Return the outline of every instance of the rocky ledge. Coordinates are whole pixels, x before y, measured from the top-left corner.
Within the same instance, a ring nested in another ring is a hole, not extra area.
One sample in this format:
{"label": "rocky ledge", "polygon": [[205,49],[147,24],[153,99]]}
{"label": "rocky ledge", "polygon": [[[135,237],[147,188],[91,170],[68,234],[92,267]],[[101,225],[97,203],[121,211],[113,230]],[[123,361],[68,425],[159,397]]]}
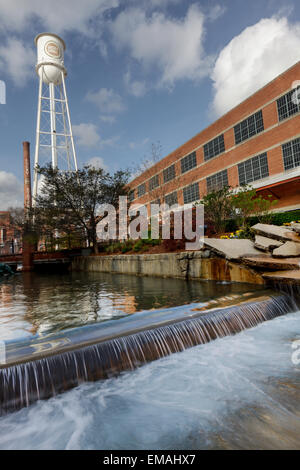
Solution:
{"label": "rocky ledge", "polygon": [[246,265],[257,271],[267,280],[292,282],[300,285],[300,223],[292,224],[290,228],[266,224],[256,224],[252,228],[255,234],[255,242],[247,239],[223,239],[205,238],[205,247],[228,260]]}

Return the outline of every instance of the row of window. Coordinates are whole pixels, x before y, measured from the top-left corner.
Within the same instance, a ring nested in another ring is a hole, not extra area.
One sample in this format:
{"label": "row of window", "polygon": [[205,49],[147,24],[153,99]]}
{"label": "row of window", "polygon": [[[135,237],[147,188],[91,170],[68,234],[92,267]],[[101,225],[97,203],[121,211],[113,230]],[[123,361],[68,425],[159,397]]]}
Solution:
{"label": "row of window", "polygon": [[[239,165],[238,168],[239,172],[240,184],[248,183],[269,176],[266,153]],[[238,144],[259,133],[264,130],[264,125],[262,111],[260,110],[234,126],[235,144]],[[290,91],[277,100],[277,107],[279,122],[291,116],[300,111],[300,86]],[[283,157],[285,170],[292,168],[299,165],[299,138],[294,141],[283,145]],[[225,151],[224,134],[221,134],[209,142],[204,145],[204,160],[206,161],[224,152]],[[195,151],[181,159],[181,172],[184,173],[197,166],[196,155]],[[176,177],[175,164],[163,170],[163,180],[165,184]],[[159,176],[157,175],[149,179],[149,190],[151,191],[159,186]],[[139,198],[146,193],[146,186],[144,182],[137,189],[137,194]],[[134,192],[129,196],[134,200]],[[214,180],[208,184],[215,185]]]}
{"label": "row of window", "polygon": [[[269,170],[268,166],[267,153],[265,152],[257,156],[251,158],[239,164],[238,165],[239,184],[242,185],[248,184],[269,176]],[[300,137],[282,145],[283,162],[285,170],[288,170],[300,166]],[[228,174],[227,170],[223,170],[206,178],[207,189],[207,193],[228,186]],[[183,188],[183,195],[184,203],[187,204],[200,199],[198,182]],[[178,203],[178,197],[176,191],[165,196],[165,202],[170,206]],[[154,202],[160,204],[160,199],[158,199]]]}

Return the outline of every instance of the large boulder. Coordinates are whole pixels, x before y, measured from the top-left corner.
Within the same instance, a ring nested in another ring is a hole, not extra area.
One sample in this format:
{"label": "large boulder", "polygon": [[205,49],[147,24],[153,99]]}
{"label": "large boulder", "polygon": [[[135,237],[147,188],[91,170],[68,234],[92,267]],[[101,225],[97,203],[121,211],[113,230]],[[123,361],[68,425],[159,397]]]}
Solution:
{"label": "large boulder", "polygon": [[243,263],[253,268],[259,269],[272,270],[295,270],[299,268],[300,264],[300,258],[274,258],[270,256],[266,255],[247,257],[243,258]]}
{"label": "large boulder", "polygon": [[292,223],[291,225],[291,229],[296,232],[300,234],[300,223]]}
{"label": "large boulder", "polygon": [[256,235],[255,238],[254,246],[258,249],[267,252],[269,252],[276,248],[277,248],[283,245],[283,242],[259,235]]}
{"label": "large boulder", "polygon": [[290,242],[292,241],[288,241],[281,246],[281,247],[274,249],[273,254],[274,257],[282,258],[287,257],[300,257],[300,243]]}
{"label": "large boulder", "polygon": [[281,226],[272,225],[266,224],[261,224],[259,223],[253,226],[252,225],[252,229],[256,234],[260,235],[277,240],[282,241],[294,241],[300,243],[300,236],[292,230],[289,229]]}
{"label": "large boulder", "polygon": [[204,243],[205,246],[210,249],[214,252],[230,260],[236,260],[247,256],[251,256],[260,255],[260,252],[254,246],[253,242],[248,239],[223,239],[209,238],[205,238]]}

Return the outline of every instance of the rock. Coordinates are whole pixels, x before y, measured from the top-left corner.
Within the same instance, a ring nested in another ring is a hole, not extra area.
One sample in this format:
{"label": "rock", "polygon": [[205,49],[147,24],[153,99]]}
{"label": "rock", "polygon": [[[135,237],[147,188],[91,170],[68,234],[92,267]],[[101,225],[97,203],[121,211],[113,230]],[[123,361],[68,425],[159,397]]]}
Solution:
{"label": "rock", "polygon": [[300,223],[295,223],[290,226],[292,230],[298,233],[300,233]]}
{"label": "rock", "polygon": [[278,281],[285,281],[294,284],[300,285],[300,270],[287,270],[289,271],[284,271],[266,272],[262,274],[263,278],[267,280]]}
{"label": "rock", "polygon": [[288,241],[281,246],[282,247],[276,248],[273,252],[273,256],[278,258],[285,257],[285,258],[290,257],[299,257],[300,255],[300,244],[294,242]]}
{"label": "rock", "polygon": [[300,244],[300,236],[292,230],[280,226],[265,224],[261,224],[259,223],[251,227],[258,235],[266,236],[266,237],[281,241],[292,241],[299,242]]}
{"label": "rock", "polygon": [[206,249],[204,250],[203,250],[199,253],[201,253],[201,258],[208,259],[206,258],[210,258],[211,254],[210,250]]}
{"label": "rock", "polygon": [[246,256],[257,255],[261,253],[256,249],[252,241],[248,239],[223,239],[209,238],[205,238],[204,241],[205,246],[212,250],[214,252],[230,260],[240,259]]}
{"label": "rock", "polygon": [[263,251],[272,251],[272,250],[281,246],[282,246],[283,242],[282,242],[272,239],[259,235],[256,235],[255,238],[255,242],[254,244],[255,248],[256,248]]}
{"label": "rock", "polygon": [[271,256],[265,255],[266,256],[252,257],[247,257],[242,260],[247,265],[258,269],[281,270],[294,270],[300,268],[300,258],[290,258],[280,259],[272,258]]}

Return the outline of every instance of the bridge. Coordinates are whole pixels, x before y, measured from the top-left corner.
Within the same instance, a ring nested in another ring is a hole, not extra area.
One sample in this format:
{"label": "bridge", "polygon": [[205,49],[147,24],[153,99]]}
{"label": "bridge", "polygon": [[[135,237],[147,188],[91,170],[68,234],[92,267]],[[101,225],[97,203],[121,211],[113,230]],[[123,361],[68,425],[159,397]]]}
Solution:
{"label": "bridge", "polygon": [[[73,257],[82,255],[82,249],[76,249],[72,250],[67,250],[47,252],[33,252],[33,261],[34,269],[45,268],[50,268],[61,267],[67,268],[70,264]],[[23,259],[23,254],[8,254],[6,255],[0,255],[0,263],[4,263],[10,266],[14,270],[16,270],[18,266],[22,265]]]}

